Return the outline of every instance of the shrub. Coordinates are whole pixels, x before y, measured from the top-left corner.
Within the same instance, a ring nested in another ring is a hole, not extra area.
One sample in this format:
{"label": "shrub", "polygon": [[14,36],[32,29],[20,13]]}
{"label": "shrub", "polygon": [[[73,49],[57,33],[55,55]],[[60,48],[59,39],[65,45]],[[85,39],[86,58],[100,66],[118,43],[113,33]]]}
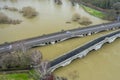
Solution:
{"label": "shrub", "polygon": [[7,16],[1,12],[0,15],[0,23],[7,23],[9,19],[8,16]]}
{"label": "shrub", "polygon": [[73,13],[72,20],[72,21],[76,21],[80,20],[81,16],[80,18],[80,14],[76,13],[74,15]]}
{"label": "shrub", "polygon": [[13,20],[3,13],[1,11],[0,16],[0,24],[20,24],[21,22],[21,20]]}
{"label": "shrub", "polygon": [[37,14],[37,13],[35,9],[31,7],[23,7],[21,13],[23,13],[23,16],[28,18],[32,18],[38,15]]}
{"label": "shrub", "polygon": [[3,9],[11,11],[18,11],[18,9],[14,7],[12,7],[4,6]]}
{"label": "shrub", "polygon": [[78,21],[79,24],[84,25],[88,25],[92,24],[92,21],[88,20],[90,19],[86,17],[82,17],[82,19]]}
{"label": "shrub", "polygon": [[60,0],[54,0],[56,4],[61,5],[62,3],[62,1]]}
{"label": "shrub", "polygon": [[18,11],[18,9],[14,7],[9,7],[8,10],[13,11]]}
{"label": "shrub", "polygon": [[3,9],[8,9],[9,7],[8,6],[4,6]]}

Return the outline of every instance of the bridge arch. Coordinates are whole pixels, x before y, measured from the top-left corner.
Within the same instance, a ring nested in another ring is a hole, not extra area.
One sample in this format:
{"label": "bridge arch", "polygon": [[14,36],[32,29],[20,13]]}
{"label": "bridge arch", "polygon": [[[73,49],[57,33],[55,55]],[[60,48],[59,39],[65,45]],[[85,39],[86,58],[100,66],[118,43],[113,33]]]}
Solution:
{"label": "bridge arch", "polygon": [[57,59],[53,60],[53,64],[51,60],[51,63],[54,65],[50,67],[48,71],[53,71],[58,68],[62,66],[65,66],[71,63],[74,59],[81,58],[85,56],[90,52],[94,50],[96,50],[100,49],[103,45],[104,44],[108,42],[109,43],[113,42],[114,40],[120,37],[120,31],[115,31],[117,32],[114,32],[110,34],[103,36],[92,41],[91,41],[88,43],[80,47],[73,50],[74,51],[68,52],[68,53],[63,55],[63,56],[58,57]]}

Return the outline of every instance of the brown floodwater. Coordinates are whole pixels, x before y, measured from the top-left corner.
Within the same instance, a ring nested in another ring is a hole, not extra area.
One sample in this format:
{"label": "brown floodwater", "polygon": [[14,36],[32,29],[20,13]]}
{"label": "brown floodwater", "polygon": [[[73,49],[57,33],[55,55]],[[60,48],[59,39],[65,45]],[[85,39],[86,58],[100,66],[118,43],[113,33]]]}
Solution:
{"label": "brown floodwater", "polygon": [[[67,21],[71,21],[71,18],[74,13],[78,13],[82,16],[85,16],[89,18],[89,19],[94,22],[90,25],[93,25],[107,22],[107,21],[97,18],[87,13],[77,4],[73,7],[69,1],[67,0],[62,0],[63,4],[61,5],[56,5],[53,0],[12,0],[12,3],[11,0],[0,0],[0,7],[7,5],[11,7],[17,7],[18,9],[22,9],[22,7],[29,6],[31,6],[36,9],[39,13],[39,15],[35,18],[31,19],[27,19],[17,12],[13,12],[4,10],[0,10],[0,12],[4,12],[6,14],[10,17],[14,19],[19,19],[23,21],[21,24],[16,25],[0,24],[0,43],[9,42],[24,39],[36,36],[41,36],[39,35],[47,34],[63,30],[63,29],[66,30],[75,28],[80,27],[86,27],[81,25],[76,22],[72,22],[71,24],[66,24]],[[70,80],[112,80],[114,79],[119,80],[120,78],[119,73],[120,75],[120,66],[119,62],[120,58],[120,53],[119,55],[120,49],[119,50],[120,45],[120,41],[118,38],[116,41],[110,44],[107,44],[97,51],[93,51],[84,58],[82,59],[78,59],[74,61],[69,65],[65,67],[60,68],[55,71],[54,74],[61,76],[67,77]],[[87,42],[110,32],[109,30],[108,32],[104,32],[96,34],[82,38],[76,38],[59,43],[56,44],[38,48],[43,54],[44,60],[52,60],[57,57],[58,57],[71,50],[86,43]]]}

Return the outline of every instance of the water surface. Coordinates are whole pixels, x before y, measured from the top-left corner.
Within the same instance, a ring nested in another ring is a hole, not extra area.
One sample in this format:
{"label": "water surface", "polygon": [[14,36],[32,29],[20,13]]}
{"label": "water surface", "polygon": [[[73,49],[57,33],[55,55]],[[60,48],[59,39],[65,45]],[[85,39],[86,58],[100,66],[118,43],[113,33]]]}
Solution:
{"label": "water surface", "polygon": [[[108,21],[102,20],[100,19],[90,15],[83,10],[77,3],[75,7],[74,8],[68,0],[62,0],[63,4],[61,5],[57,5],[52,1],[54,0],[11,0],[14,2],[12,2],[9,0],[4,1],[0,0],[0,7],[2,7],[6,5],[13,7],[17,7],[18,9],[22,9],[22,7],[27,6],[31,6],[35,8],[39,13],[39,14],[36,18],[32,19],[27,19],[23,17],[22,16],[22,15],[17,12],[13,12],[2,10],[0,10],[0,12],[4,12],[10,17],[14,19],[20,19],[24,21],[21,24],[17,25],[10,25],[0,24],[0,43],[9,42],[24,39],[31,37],[37,36],[41,35],[55,32],[60,31],[63,29],[66,30],[75,28],[80,27],[86,27],[74,22],[70,24],[66,24],[66,21],[70,21],[72,16],[74,13],[78,13],[82,16],[85,16],[89,18],[93,23],[92,25],[103,23]],[[66,77],[70,80],[111,80],[116,79],[114,80],[119,80],[120,78],[119,73],[120,75],[120,66],[119,62],[120,60],[120,41],[118,38],[116,41],[111,44],[107,44],[103,47],[100,50],[91,52],[91,53],[84,58],[82,59],[78,59],[74,61],[69,65],[65,67],[57,69],[54,73],[57,75]],[[90,36],[89,36],[82,38],[77,38],[73,39],[63,42],[52,45],[47,46],[38,48],[43,54],[44,58],[44,60],[52,60],[57,57],[73,49],[86,43],[87,42],[92,40],[98,37],[102,36],[109,32],[103,32]]]}

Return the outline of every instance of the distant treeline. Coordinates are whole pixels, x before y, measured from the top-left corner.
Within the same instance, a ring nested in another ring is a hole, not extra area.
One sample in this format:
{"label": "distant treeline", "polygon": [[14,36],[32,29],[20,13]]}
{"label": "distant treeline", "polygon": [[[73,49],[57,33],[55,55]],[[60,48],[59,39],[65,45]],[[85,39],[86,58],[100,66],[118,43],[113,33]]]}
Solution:
{"label": "distant treeline", "polygon": [[111,9],[113,5],[117,2],[120,2],[120,0],[80,0],[87,3],[89,3],[98,7],[105,9]]}

